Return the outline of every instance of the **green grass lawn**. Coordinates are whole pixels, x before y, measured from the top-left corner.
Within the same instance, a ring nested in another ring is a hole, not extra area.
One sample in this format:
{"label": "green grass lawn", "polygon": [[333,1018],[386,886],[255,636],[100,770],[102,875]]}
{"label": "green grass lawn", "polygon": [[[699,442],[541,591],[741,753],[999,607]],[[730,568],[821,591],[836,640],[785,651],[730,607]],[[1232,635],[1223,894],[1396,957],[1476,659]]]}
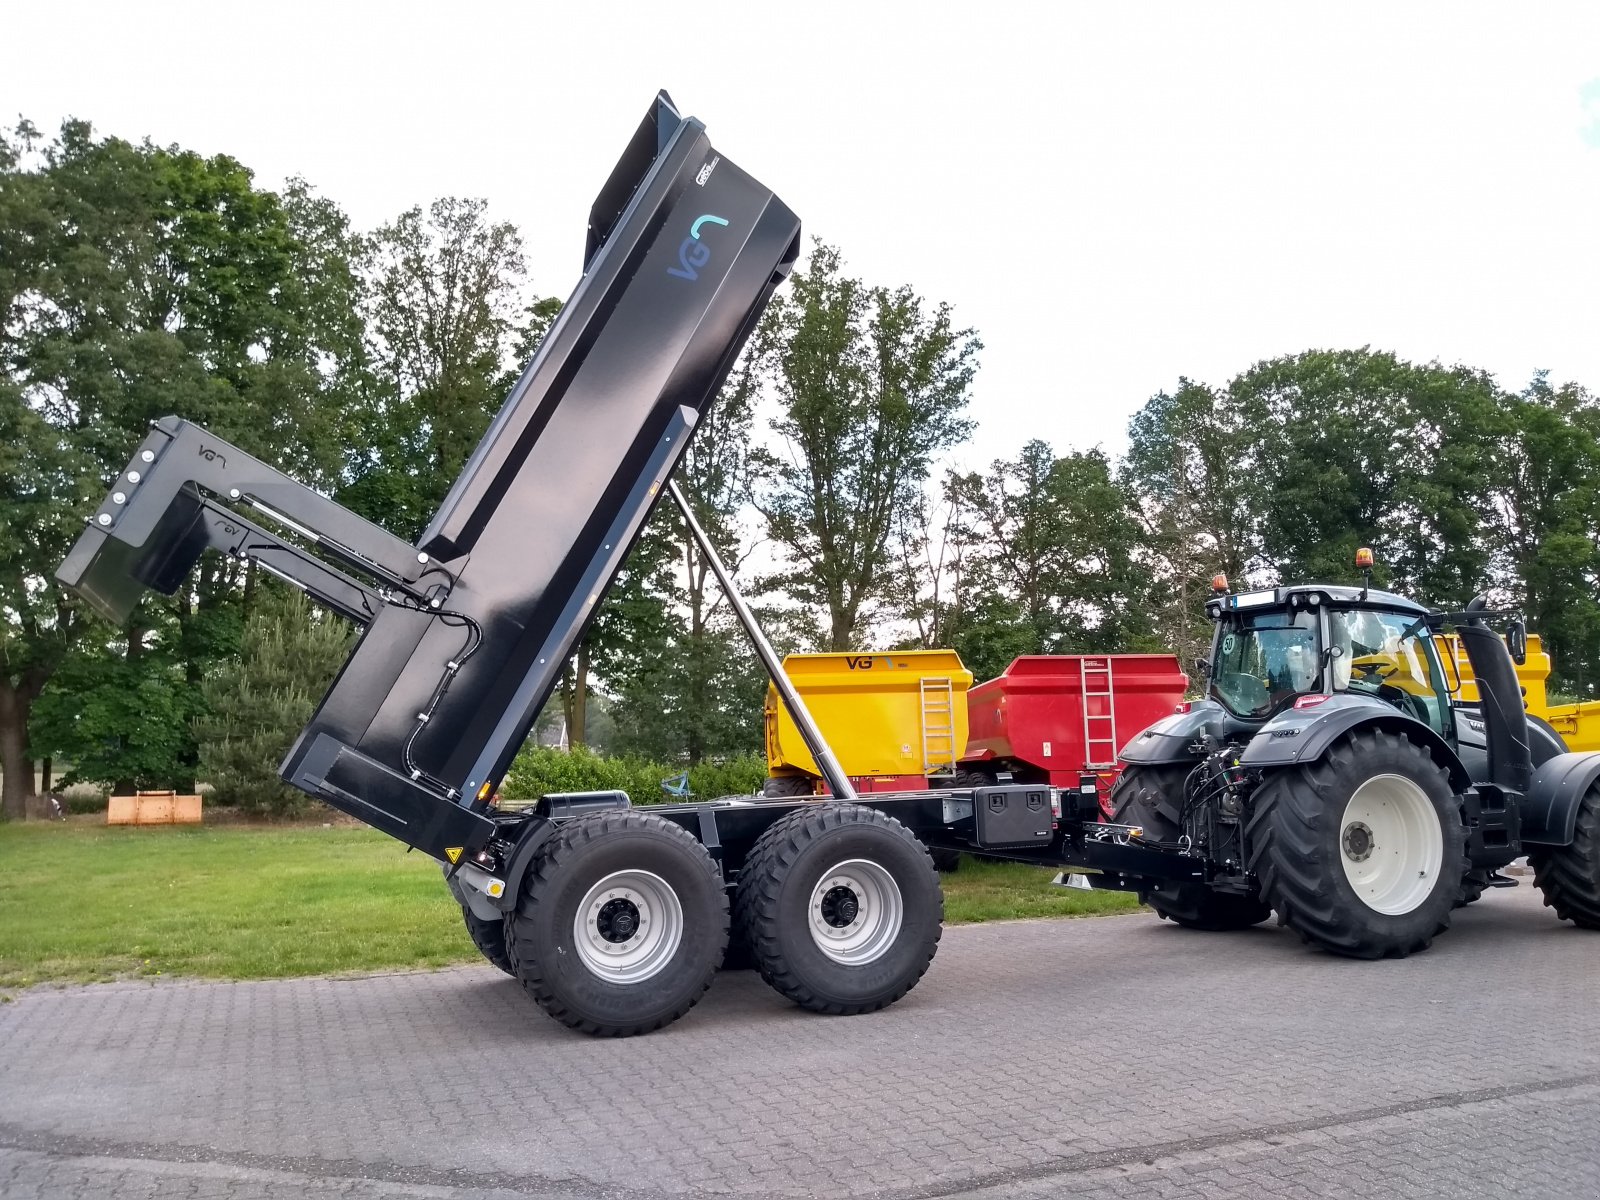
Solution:
{"label": "green grass lawn", "polygon": [[[78,823],[0,825],[0,987],[172,975],[243,979],[444,966],[477,958],[435,863],[374,831],[354,828],[290,827],[115,828]],[[944,876],[947,922],[958,923],[1022,917],[1073,916],[1131,909],[1135,902],[1120,894],[1078,892],[1050,886],[1048,870],[967,859],[957,873]]]}

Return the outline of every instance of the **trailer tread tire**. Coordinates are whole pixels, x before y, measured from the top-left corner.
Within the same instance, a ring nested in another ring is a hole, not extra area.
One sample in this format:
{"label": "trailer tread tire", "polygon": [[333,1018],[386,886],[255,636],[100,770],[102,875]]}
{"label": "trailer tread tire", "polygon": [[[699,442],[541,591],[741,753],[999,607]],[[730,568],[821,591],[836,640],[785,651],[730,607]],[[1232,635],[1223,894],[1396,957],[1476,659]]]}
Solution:
{"label": "trailer tread tire", "polygon": [[462,912],[467,931],[474,945],[488,962],[503,972],[514,977],[516,973],[511,961],[504,918],[488,920],[479,917],[463,904]]}
{"label": "trailer tread tire", "polygon": [[[729,941],[729,905],[723,877],[703,845],[681,826],[660,816],[629,810],[593,814],[562,822],[532,860],[515,910],[506,923],[513,971],[525,989],[549,1015],[569,1027],[598,1036],[632,1036],[662,1028],[686,1014],[706,992],[725,956]],[[643,982],[622,985],[604,980],[585,967],[573,944],[576,910],[587,890],[614,871],[645,870],[662,877],[673,889],[682,908],[682,937],[670,961]]]}
{"label": "trailer tread tire", "polygon": [[1531,850],[1527,858],[1534,871],[1534,885],[1542,892],[1545,905],[1554,909],[1558,918],[1571,921],[1581,928],[1600,931],[1600,785],[1590,787],[1579,803],[1574,839],[1569,845]]}
{"label": "trailer tread tire", "polygon": [[[942,932],[943,896],[927,849],[906,826],[881,811],[846,802],[831,802],[795,810],[768,827],[753,845],[741,873],[734,906],[735,938],[752,948],[761,977],[778,992],[808,1011],[834,1015],[852,1015],[879,1010],[899,1000],[915,986],[931,964]],[[848,966],[829,959],[817,948],[807,920],[815,883],[843,860],[869,859],[892,876],[902,901],[901,926],[892,944],[867,965]]]}
{"label": "trailer tread tire", "polygon": [[803,775],[788,775],[784,776],[770,776],[763,782],[762,793],[767,798],[812,798],[815,794],[815,783],[811,777]]}
{"label": "trailer tread tire", "polygon": [[[1279,923],[1293,929],[1305,943],[1340,956],[1362,959],[1399,958],[1429,948],[1432,939],[1447,928],[1469,866],[1461,807],[1445,771],[1422,746],[1397,733],[1367,727],[1341,738],[1316,762],[1273,771],[1255,792],[1246,830],[1250,869],[1259,882],[1263,897],[1277,911]],[[1417,907],[1398,916],[1377,912],[1357,896],[1340,862],[1340,828],[1349,800],[1362,784],[1382,773],[1407,777],[1428,796],[1440,821],[1442,857],[1435,886]]]}
{"label": "trailer tread tire", "polygon": [[[1235,931],[1259,925],[1273,914],[1270,906],[1254,895],[1220,892],[1200,883],[1169,883],[1139,889],[1138,898],[1161,917],[1183,928],[1211,932]],[[1156,841],[1175,842],[1182,834],[1174,818],[1180,806],[1184,784],[1196,764],[1181,763],[1156,766],[1131,766],[1125,769],[1114,785],[1109,797],[1115,823],[1142,825]]]}

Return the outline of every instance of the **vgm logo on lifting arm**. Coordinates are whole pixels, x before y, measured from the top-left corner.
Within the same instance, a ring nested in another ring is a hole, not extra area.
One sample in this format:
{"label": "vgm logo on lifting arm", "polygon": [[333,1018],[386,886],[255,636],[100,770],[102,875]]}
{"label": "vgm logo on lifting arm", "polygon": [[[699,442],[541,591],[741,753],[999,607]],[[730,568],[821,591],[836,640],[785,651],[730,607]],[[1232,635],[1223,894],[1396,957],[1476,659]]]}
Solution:
{"label": "vgm logo on lifting arm", "polygon": [[726,227],[729,223],[727,219],[714,215],[706,214],[698,217],[692,224],[689,235],[682,243],[679,250],[680,266],[667,268],[669,275],[692,281],[698,280],[698,270],[709,262],[711,255],[710,247],[701,240],[702,228],[708,224]]}

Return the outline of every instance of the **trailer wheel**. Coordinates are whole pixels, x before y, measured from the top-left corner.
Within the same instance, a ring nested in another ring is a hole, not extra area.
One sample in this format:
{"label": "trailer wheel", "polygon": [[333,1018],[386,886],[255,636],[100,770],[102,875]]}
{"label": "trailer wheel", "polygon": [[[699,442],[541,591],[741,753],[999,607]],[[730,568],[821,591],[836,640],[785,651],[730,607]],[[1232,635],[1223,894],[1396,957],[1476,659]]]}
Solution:
{"label": "trailer wheel", "polygon": [[761,976],[784,996],[810,1011],[846,1015],[879,1010],[904,996],[925,973],[935,953],[942,930],[943,903],[938,881],[925,847],[904,825],[878,810],[841,802],[797,810],[771,825],[754,844],[741,874],[735,902],[735,922],[741,938],[752,947]]}
{"label": "trailer wheel", "polygon": [[1543,893],[1545,904],[1554,909],[1559,919],[1572,921],[1583,929],[1600,929],[1600,785],[1589,789],[1580,802],[1573,843],[1560,847],[1543,847],[1529,853],[1529,863],[1534,869],[1534,885]]}
{"label": "trailer wheel", "polygon": [[[1152,839],[1163,842],[1176,842],[1182,834],[1175,817],[1181,806],[1184,785],[1194,765],[1183,763],[1159,766],[1132,766],[1125,769],[1113,787],[1109,797],[1115,823],[1142,825]],[[1271,907],[1254,894],[1223,893],[1198,883],[1170,883],[1139,889],[1139,899],[1163,918],[1185,928],[1206,931],[1229,931],[1253,927],[1271,916]]]}
{"label": "trailer wheel", "polygon": [[510,960],[504,919],[486,920],[475,915],[470,909],[463,905],[462,912],[467,931],[473,943],[487,961],[502,971],[513,976],[517,975]]}
{"label": "trailer wheel", "polygon": [[771,776],[764,781],[762,791],[764,796],[771,798],[808,798],[815,795],[815,783],[809,775],[789,775],[787,776]]}
{"label": "trailer wheel", "polygon": [[721,876],[705,848],[686,830],[665,818],[635,811],[611,811],[565,821],[533,858],[515,913],[507,923],[511,959],[519,981],[547,1013],[573,1028],[603,1036],[628,1036],[661,1028],[682,1016],[703,996],[724,956],[729,936],[728,900]]}
{"label": "trailer wheel", "polygon": [[1255,793],[1247,834],[1251,867],[1279,918],[1307,943],[1339,955],[1367,959],[1404,956],[1425,949],[1447,927],[1469,867],[1461,809],[1444,770],[1418,745],[1395,733],[1365,729],[1341,739],[1316,763],[1274,771]]}

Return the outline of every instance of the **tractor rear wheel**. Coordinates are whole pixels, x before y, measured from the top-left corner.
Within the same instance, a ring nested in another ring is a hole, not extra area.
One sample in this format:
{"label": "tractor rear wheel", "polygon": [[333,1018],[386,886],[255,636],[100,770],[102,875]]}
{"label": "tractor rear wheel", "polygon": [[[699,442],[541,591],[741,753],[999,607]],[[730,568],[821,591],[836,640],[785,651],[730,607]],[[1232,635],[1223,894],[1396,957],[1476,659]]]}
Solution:
{"label": "tractor rear wheel", "polygon": [[704,846],[682,827],[660,816],[636,811],[611,811],[564,821],[533,858],[515,911],[507,923],[511,961],[519,981],[547,1013],[572,1028],[603,1036],[626,1036],[658,1029],[683,1016],[707,990],[729,944],[729,907],[722,877]]}
{"label": "tractor rear wheel", "polygon": [[900,999],[919,981],[933,959],[942,930],[943,903],[937,876],[924,846],[904,825],[878,810],[841,802],[804,807],[778,820],[757,839],[740,874],[735,906],[737,937],[752,948],[762,979],[789,999],[811,1011],[841,1015],[876,1011]]}
{"label": "tractor rear wheel", "polygon": [[1460,804],[1442,767],[1421,746],[1396,733],[1364,729],[1340,739],[1318,762],[1272,772],[1256,791],[1247,830],[1251,870],[1260,881],[1263,897],[1305,942],[1339,955],[1365,959],[1400,957],[1425,949],[1447,927],[1469,867]]}
{"label": "tractor rear wheel", "polygon": [[504,918],[486,920],[475,915],[470,909],[463,905],[462,912],[467,931],[473,943],[488,962],[507,974],[515,977],[516,973],[511,963]]}
{"label": "tractor rear wheel", "polygon": [[[1115,823],[1143,826],[1151,840],[1175,843],[1183,833],[1177,822],[1186,781],[1193,768],[1191,763],[1159,766],[1132,766],[1125,769],[1114,786],[1109,797]],[[1182,927],[1205,931],[1227,931],[1252,927],[1271,917],[1271,908],[1256,895],[1218,892],[1200,883],[1168,883],[1141,889],[1138,898],[1161,917]]]}
{"label": "tractor rear wheel", "polygon": [[1553,908],[1560,919],[1572,921],[1581,928],[1600,929],[1600,784],[1590,788],[1580,802],[1574,839],[1568,846],[1541,848],[1528,854],[1529,862],[1534,869],[1534,884],[1543,894],[1546,905]]}

